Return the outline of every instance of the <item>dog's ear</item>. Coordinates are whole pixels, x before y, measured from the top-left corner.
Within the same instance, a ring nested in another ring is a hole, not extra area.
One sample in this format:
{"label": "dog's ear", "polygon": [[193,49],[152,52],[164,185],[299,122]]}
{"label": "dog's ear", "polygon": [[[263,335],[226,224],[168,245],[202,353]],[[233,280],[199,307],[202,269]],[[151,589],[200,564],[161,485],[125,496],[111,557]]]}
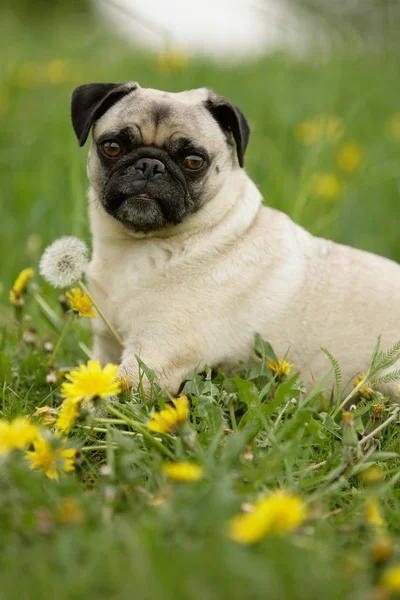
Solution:
{"label": "dog's ear", "polygon": [[233,137],[235,141],[238,160],[240,167],[244,167],[244,155],[249,139],[250,133],[250,129],[246,119],[238,107],[226,98],[218,95],[210,89],[210,95],[206,102],[206,106],[216,120],[224,131],[232,133]]}
{"label": "dog's ear", "polygon": [[90,130],[95,121],[99,119],[113,104],[138,87],[138,84],[134,82],[126,83],[90,83],[79,86],[72,92],[71,107],[71,112],[72,124],[80,146],[84,146]]}

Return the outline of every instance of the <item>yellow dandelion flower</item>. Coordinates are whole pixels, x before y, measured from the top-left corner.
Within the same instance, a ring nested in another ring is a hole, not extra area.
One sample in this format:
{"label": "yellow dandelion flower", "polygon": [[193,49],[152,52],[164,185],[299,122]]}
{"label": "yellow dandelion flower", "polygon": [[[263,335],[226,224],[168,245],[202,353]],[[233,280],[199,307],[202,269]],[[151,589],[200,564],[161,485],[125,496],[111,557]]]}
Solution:
{"label": "yellow dandelion flower", "polygon": [[31,268],[27,268],[22,270],[15,281],[13,286],[10,291],[9,299],[12,304],[18,305],[22,304],[22,294],[26,289],[29,282],[34,276],[34,270]]}
{"label": "yellow dandelion flower", "polygon": [[155,432],[162,433],[166,433],[170,432],[174,430],[178,423],[176,410],[169,405],[165,409],[159,412],[155,412],[151,420],[147,424],[148,429]]}
{"label": "yellow dandelion flower", "polygon": [[400,593],[400,564],[391,566],[384,572],[381,578],[380,582],[383,588],[396,593]]}
{"label": "yellow dandelion flower", "polygon": [[[361,396],[367,399],[371,397],[374,391],[372,387],[372,385],[367,379],[361,387],[360,387],[358,391]],[[360,373],[353,383],[353,387],[357,387],[365,377],[365,373]]]}
{"label": "yellow dandelion flower", "polygon": [[168,478],[173,481],[180,482],[188,482],[197,481],[202,479],[204,475],[204,471],[202,467],[196,464],[191,462],[182,461],[180,462],[168,462],[163,464],[163,469]]}
{"label": "yellow dandelion flower", "polygon": [[385,537],[380,537],[374,541],[371,552],[372,559],[376,562],[381,563],[386,561],[393,555],[394,551],[394,546],[393,542],[389,539]]}
{"label": "yellow dandelion flower", "polygon": [[369,524],[375,527],[380,527],[384,525],[384,521],[381,515],[380,511],[380,507],[377,498],[371,497],[366,500],[365,509],[365,515],[367,520]]}
{"label": "yellow dandelion flower", "polygon": [[336,161],[340,169],[346,173],[350,174],[356,170],[359,166],[362,158],[362,154],[359,145],[353,142],[348,142],[340,148],[337,154]]}
{"label": "yellow dandelion flower", "polygon": [[389,118],[386,124],[386,128],[388,135],[397,141],[400,141],[400,112],[396,112]]}
{"label": "yellow dandelion flower", "polygon": [[304,121],[298,124],[296,128],[296,136],[303,144],[308,145],[312,145],[318,142],[321,137],[323,132],[320,121],[317,119]]}
{"label": "yellow dandelion flower", "polygon": [[306,508],[301,497],[282,490],[277,490],[256,502],[252,512],[238,515],[231,519],[229,523],[229,536],[238,543],[249,544],[259,541],[265,536],[269,534],[283,534],[291,531],[297,528],[306,518]]}
{"label": "yellow dandelion flower", "polygon": [[177,414],[177,423],[183,423],[188,419],[189,415],[189,401],[186,395],[181,395],[177,398],[172,400],[174,406]]}
{"label": "yellow dandelion flower", "polygon": [[384,472],[382,468],[376,465],[374,465],[365,470],[361,475],[361,477],[362,481],[368,484],[373,484],[378,483],[383,480],[384,476]]}
{"label": "yellow dandelion flower", "polygon": [[184,70],[188,65],[189,60],[188,53],[183,50],[172,49],[167,51],[160,53],[158,59],[158,67],[161,73],[166,74]]}
{"label": "yellow dandelion flower", "polygon": [[329,202],[333,201],[337,198],[340,193],[341,186],[338,177],[333,173],[326,172],[326,173],[315,174],[312,180],[312,191],[315,195],[324,200]]}
{"label": "yellow dandelion flower", "polygon": [[58,519],[61,523],[77,525],[84,523],[85,516],[81,506],[74,497],[70,496],[71,497],[66,497],[61,500],[61,504],[58,511]]}
{"label": "yellow dandelion flower", "polygon": [[292,366],[293,368],[293,363],[290,363],[283,359],[278,359],[278,361],[271,360],[267,361],[267,364],[271,371],[279,376],[286,375],[290,373]]}
{"label": "yellow dandelion flower", "polygon": [[62,446],[53,448],[50,442],[39,435],[33,443],[34,450],[25,452],[31,468],[44,471],[47,476],[51,479],[58,479],[59,474],[63,474],[74,470],[74,457],[77,450],[70,448],[66,448]]}
{"label": "yellow dandelion flower", "polygon": [[43,77],[47,82],[53,85],[61,84],[68,81],[68,62],[64,60],[57,59],[50,62],[42,68]]}
{"label": "yellow dandelion flower", "polygon": [[173,407],[171,404],[167,404],[164,410],[154,413],[151,420],[147,423],[147,427],[152,431],[160,433],[167,433],[173,431],[177,425],[187,421],[189,414],[189,401],[187,397],[182,395],[178,398],[173,400]]}
{"label": "yellow dandelion flower", "polygon": [[53,425],[56,421],[56,411],[54,408],[47,406],[41,407],[36,407],[36,411],[32,415],[37,418],[40,423],[47,426]]}
{"label": "yellow dandelion flower", "polygon": [[76,313],[81,317],[86,317],[93,318],[97,315],[92,302],[88,295],[83,293],[80,288],[72,288],[71,293],[67,291],[66,295],[69,300],[72,310]]}
{"label": "yellow dandelion flower", "polygon": [[298,124],[296,128],[296,136],[300,142],[307,146],[312,145],[322,141],[333,143],[337,142],[342,136],[344,131],[343,126],[342,119],[336,116],[322,115],[312,119],[306,120]]}
{"label": "yellow dandelion flower", "polygon": [[0,455],[5,455],[14,449],[21,449],[31,444],[38,435],[38,428],[30,422],[26,417],[19,417],[10,422],[4,420],[0,421]]}
{"label": "yellow dandelion flower", "polygon": [[80,413],[80,400],[76,400],[75,398],[68,398],[63,402],[56,424],[56,430],[61,433],[68,434],[71,430]]}
{"label": "yellow dandelion flower", "polygon": [[67,381],[62,384],[61,389],[62,396],[66,399],[81,401],[85,403],[100,398],[106,398],[112,395],[120,393],[121,390],[120,385],[116,379],[118,374],[118,366],[109,363],[102,369],[99,361],[89,360],[87,365],[82,365],[77,369],[72,371],[66,375]]}

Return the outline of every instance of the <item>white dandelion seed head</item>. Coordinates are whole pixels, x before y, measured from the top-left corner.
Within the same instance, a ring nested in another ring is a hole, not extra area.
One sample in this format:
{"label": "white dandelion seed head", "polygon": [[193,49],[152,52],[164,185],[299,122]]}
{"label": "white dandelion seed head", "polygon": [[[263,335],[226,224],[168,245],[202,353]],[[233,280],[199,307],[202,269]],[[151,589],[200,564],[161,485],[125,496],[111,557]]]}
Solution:
{"label": "white dandelion seed head", "polygon": [[88,264],[88,249],[85,242],[73,236],[65,236],[58,239],[45,249],[40,261],[39,268],[41,275],[52,285],[57,288],[65,288],[69,287],[78,281],[82,276]]}

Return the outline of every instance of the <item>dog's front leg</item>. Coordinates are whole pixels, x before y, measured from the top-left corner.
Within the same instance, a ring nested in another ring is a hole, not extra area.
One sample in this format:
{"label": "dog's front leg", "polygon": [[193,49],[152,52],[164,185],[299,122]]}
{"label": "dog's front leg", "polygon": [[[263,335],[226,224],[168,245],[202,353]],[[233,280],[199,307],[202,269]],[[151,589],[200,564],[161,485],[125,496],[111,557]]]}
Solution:
{"label": "dog's front leg", "polygon": [[[120,369],[120,376],[127,376],[131,387],[135,389],[139,382],[139,367],[136,355],[150,368],[156,373],[156,382],[162,390],[173,394],[177,393],[181,384],[187,375],[202,363],[199,348],[193,337],[188,336],[182,337],[174,343],[169,339],[151,341],[150,335],[145,343],[128,345],[123,353]],[[145,376],[142,381],[147,397],[150,391],[150,384]]]}
{"label": "dog's front leg", "polygon": [[108,363],[118,364],[121,362],[122,350],[121,346],[117,342],[113,335],[104,327],[93,328],[93,345],[92,356],[93,360],[99,360],[102,366]]}

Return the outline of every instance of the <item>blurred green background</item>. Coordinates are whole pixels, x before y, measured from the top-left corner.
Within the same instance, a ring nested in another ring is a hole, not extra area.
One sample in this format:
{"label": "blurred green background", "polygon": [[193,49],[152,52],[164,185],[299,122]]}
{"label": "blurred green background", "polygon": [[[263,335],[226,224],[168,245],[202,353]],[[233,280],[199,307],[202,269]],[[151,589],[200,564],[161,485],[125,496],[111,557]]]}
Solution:
{"label": "blurred green background", "polygon": [[400,107],[399,44],[391,34],[399,21],[391,3],[368,2],[368,20],[366,10],[341,13],[332,9],[344,4],[316,2],[294,3],[314,16],[317,9],[328,31],[343,32],[339,43],[337,35],[333,36],[329,51],[308,53],[300,57],[281,51],[261,58],[233,64],[206,61],[168,48],[158,54],[139,50],[120,39],[93,11],[86,2],[40,1],[17,0],[12,7],[0,7],[0,128],[2,135],[0,149],[0,234],[2,253],[0,272],[0,303],[8,304],[8,290],[20,268],[35,265],[45,245],[62,234],[75,234],[90,241],[86,208],[87,181],[85,171],[87,148],[79,149],[70,124],[69,105],[71,92],[75,86],[88,81],[111,81],[138,80],[141,85],[175,91],[208,85],[237,103],[248,118],[252,131],[245,168],[261,189],[266,203],[284,211],[315,234],[400,260],[400,239],[398,228],[400,209]]}

